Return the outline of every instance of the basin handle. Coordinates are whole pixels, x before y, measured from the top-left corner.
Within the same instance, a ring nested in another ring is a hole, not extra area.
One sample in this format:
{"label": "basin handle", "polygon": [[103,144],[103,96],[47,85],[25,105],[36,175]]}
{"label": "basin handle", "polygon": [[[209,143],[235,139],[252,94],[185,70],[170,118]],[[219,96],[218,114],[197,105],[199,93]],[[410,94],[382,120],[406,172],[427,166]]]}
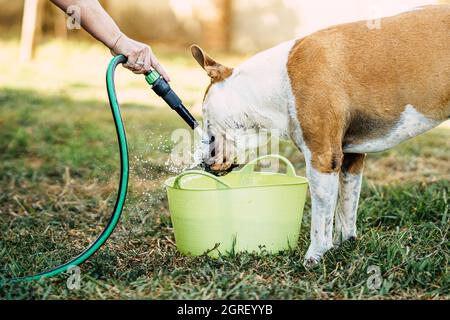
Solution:
{"label": "basin handle", "polygon": [[285,163],[287,168],[286,176],[296,177],[296,172],[294,167],[290,161],[286,158],[280,155],[274,155],[276,154],[272,155],[268,155],[260,157],[252,161],[243,167],[240,172],[242,173],[249,174],[253,173],[258,162],[268,159],[277,159]]}
{"label": "basin handle", "polygon": [[177,176],[177,177],[174,182],[173,187],[176,189],[183,189],[180,185],[181,179],[186,176],[191,175],[199,175],[207,177],[216,181],[220,187],[218,188],[221,189],[228,189],[231,187],[223,181],[217,177],[211,174],[204,171],[196,170],[189,170],[191,171],[186,171]]}

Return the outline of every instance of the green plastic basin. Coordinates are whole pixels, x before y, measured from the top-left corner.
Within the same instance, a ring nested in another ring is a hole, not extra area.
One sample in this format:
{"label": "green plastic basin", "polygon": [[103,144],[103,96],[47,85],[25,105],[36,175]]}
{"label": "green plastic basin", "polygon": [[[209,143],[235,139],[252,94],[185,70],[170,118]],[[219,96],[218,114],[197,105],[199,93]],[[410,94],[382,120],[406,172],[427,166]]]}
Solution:
{"label": "green plastic basin", "polygon": [[[298,240],[303,213],[308,183],[307,179],[296,175],[294,167],[286,158],[276,155],[270,155],[254,160],[239,171],[231,173],[224,177],[217,177],[202,171],[187,171],[176,177],[170,178],[165,182],[177,248],[182,254],[196,256],[205,254],[214,257],[240,252],[263,252],[276,253],[297,247]],[[258,162],[271,158],[276,158],[286,163],[287,174],[256,172],[255,168]]]}

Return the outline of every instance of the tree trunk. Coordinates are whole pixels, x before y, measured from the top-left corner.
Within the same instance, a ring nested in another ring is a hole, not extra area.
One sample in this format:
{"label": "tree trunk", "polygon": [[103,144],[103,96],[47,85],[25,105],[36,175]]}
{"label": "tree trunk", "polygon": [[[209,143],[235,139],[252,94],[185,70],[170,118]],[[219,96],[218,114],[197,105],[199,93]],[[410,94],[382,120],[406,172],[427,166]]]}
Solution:
{"label": "tree trunk", "polygon": [[202,36],[203,43],[206,47],[220,50],[229,51],[231,46],[232,28],[231,24],[232,22],[232,0],[211,0],[211,6],[201,14]]}
{"label": "tree trunk", "polygon": [[23,62],[28,61],[32,59],[38,36],[40,32],[42,12],[44,2],[41,0],[25,0],[23,16],[21,37],[20,54],[19,59]]}

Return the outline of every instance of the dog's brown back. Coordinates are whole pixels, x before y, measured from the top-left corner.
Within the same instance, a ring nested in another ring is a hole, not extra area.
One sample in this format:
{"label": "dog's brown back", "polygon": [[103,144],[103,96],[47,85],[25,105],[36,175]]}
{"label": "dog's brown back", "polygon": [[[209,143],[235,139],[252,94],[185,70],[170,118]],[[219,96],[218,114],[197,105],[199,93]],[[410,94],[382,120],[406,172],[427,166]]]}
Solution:
{"label": "dog's brown back", "polygon": [[371,29],[366,22],[357,22],[333,27],[317,32],[298,41],[291,51],[288,63],[288,70],[298,109],[298,115],[306,142],[314,149],[317,137],[322,135],[324,141],[336,141],[325,136],[344,137],[345,143],[358,143],[362,139],[381,137],[397,123],[406,105],[412,105],[419,112],[428,118],[442,121],[450,117],[450,6],[428,6],[417,10],[381,19],[380,29]]}

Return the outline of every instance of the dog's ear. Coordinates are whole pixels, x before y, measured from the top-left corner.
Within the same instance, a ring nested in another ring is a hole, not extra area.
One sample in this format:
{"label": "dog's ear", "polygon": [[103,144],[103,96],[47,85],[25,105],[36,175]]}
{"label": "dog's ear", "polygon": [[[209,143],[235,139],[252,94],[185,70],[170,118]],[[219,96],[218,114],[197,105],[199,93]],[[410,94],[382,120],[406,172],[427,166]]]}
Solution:
{"label": "dog's ear", "polygon": [[232,75],[233,69],[225,66],[217,62],[206,54],[198,45],[191,45],[191,52],[194,58],[199,64],[207,73],[211,79],[213,83],[222,81]]}
{"label": "dog's ear", "polygon": [[190,47],[192,55],[202,68],[204,69],[208,66],[212,66],[218,64],[218,63],[207,55],[198,45],[195,44]]}

